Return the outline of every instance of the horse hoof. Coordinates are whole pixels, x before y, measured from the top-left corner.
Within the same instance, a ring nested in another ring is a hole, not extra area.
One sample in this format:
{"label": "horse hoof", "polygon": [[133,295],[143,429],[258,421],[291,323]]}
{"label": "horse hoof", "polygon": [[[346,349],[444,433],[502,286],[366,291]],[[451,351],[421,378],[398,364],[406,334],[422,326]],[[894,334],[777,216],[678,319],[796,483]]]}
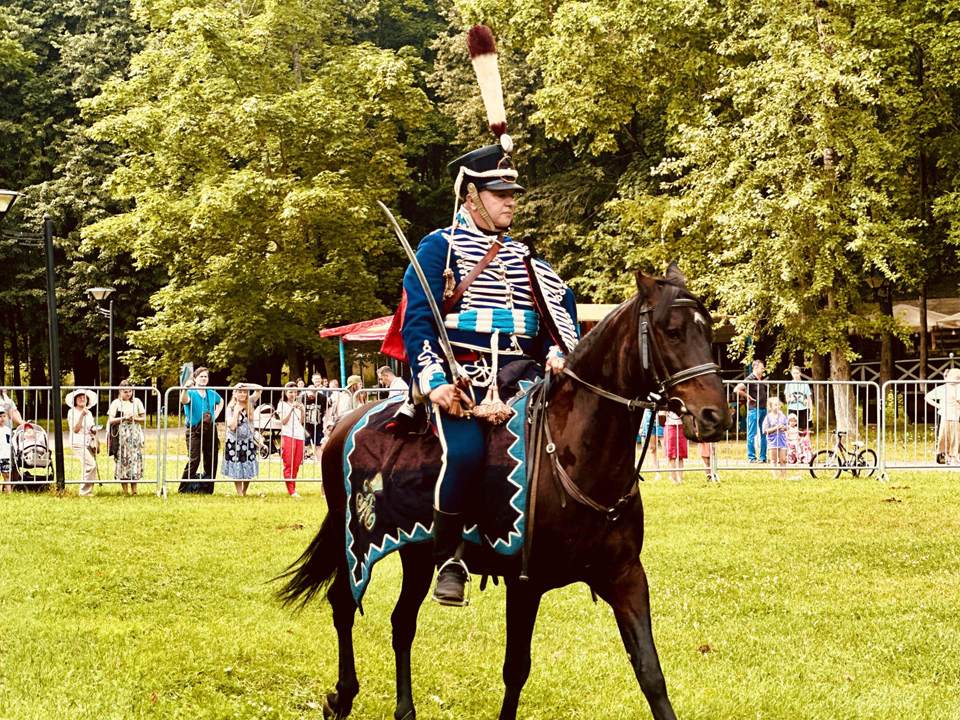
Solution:
{"label": "horse hoof", "polygon": [[323,716],[325,720],[341,720],[341,716],[333,709],[336,705],[338,697],[336,693],[330,693],[326,695],[323,704]]}

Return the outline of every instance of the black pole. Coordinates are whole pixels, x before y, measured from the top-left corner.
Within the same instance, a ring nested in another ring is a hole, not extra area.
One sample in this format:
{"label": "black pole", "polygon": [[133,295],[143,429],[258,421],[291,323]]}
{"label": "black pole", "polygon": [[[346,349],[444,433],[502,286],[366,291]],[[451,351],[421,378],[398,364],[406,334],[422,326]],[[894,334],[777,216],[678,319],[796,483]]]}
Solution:
{"label": "black pole", "polygon": [[[111,393],[114,384],[113,379],[113,370],[114,356],[113,352],[114,340],[113,307],[113,300],[110,300],[109,307],[109,365],[108,380]],[[108,405],[109,401],[110,393],[108,393]]]}
{"label": "black pole", "polygon": [[65,470],[62,419],[62,404],[57,321],[54,264],[54,251],[52,235],[52,218],[46,212],[43,217],[43,230],[46,252],[49,337],[49,360],[52,390],[51,404],[53,411],[55,446],[55,470],[57,491],[62,491],[65,487]]}

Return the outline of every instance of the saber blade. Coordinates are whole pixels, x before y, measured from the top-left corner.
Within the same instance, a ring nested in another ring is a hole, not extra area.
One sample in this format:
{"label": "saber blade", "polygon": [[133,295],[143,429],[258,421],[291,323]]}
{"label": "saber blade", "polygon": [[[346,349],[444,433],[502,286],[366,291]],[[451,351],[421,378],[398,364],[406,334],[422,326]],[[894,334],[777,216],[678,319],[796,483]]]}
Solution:
{"label": "saber blade", "polygon": [[437,328],[439,341],[450,368],[454,384],[461,378],[450,341],[440,312],[426,277],[416,258],[415,253],[410,244],[392,213],[381,201],[377,200],[377,203],[389,221],[402,246],[405,251],[423,289],[434,319]]}

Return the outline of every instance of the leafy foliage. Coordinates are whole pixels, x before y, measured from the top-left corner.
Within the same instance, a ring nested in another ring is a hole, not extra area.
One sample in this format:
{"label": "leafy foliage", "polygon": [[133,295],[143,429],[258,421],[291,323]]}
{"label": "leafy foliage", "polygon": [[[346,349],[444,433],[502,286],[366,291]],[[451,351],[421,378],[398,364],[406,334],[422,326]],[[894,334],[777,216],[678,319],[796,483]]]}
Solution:
{"label": "leafy foliage", "polygon": [[[342,35],[343,10],[339,3],[290,1],[255,5],[233,1],[192,4],[142,3],[140,11],[153,25],[145,49],[133,59],[129,79],[113,79],[84,110],[93,121],[90,136],[122,147],[126,159],[112,174],[107,185],[117,198],[131,203],[131,211],[104,219],[85,231],[87,244],[130,253],[139,269],[165,265],[170,282],[151,299],[156,313],[130,336],[137,349],[128,354],[128,362],[154,372],[169,372],[185,358],[204,357],[213,367],[230,368],[238,375],[264,351],[290,355],[321,349],[314,328],[384,313],[387,309],[375,292],[381,279],[371,270],[392,245],[373,201],[392,201],[408,180],[399,132],[419,126],[428,107],[424,93],[415,86],[412,65],[398,52],[347,42]],[[400,262],[391,260],[395,284],[399,285]]]}
{"label": "leafy foliage", "polygon": [[535,115],[549,137],[574,142],[583,164],[594,169],[616,155],[629,159],[616,181],[616,193],[597,210],[598,222],[584,239],[585,266],[575,282],[599,299],[621,298],[628,285],[626,269],[657,268],[680,257],[694,287],[714,301],[719,312],[733,316],[738,333],[735,354],[746,352],[748,339],[772,338],[774,359],[798,348],[808,354],[832,352],[850,358],[850,333],[871,334],[890,329],[888,320],[873,320],[864,307],[864,277],[879,273],[904,290],[921,286],[931,269],[957,257],[948,241],[955,237],[956,121],[956,88],[950,59],[960,51],[957,33],[950,28],[951,3],[847,3],[830,0],[697,2],[689,0],[608,3],[463,0],[457,5],[469,21],[487,21],[539,71],[543,83],[534,91]]}

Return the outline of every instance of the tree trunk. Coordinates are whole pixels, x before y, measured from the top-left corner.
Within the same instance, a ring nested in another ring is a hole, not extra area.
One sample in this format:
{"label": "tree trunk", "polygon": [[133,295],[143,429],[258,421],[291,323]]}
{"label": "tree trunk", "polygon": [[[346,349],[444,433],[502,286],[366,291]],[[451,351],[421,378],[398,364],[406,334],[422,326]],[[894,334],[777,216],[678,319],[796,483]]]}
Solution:
{"label": "tree trunk", "polygon": [[[880,384],[882,390],[884,384],[894,379],[893,334],[888,331],[883,331],[881,335],[880,376]],[[892,295],[888,290],[879,297],[879,302],[880,312],[886,317],[892,317]]]}
{"label": "tree trunk", "polygon": [[[834,402],[836,417],[836,429],[849,433],[852,437],[857,431],[857,408],[855,394],[851,385],[847,384],[833,385]],[[843,348],[839,348],[831,352],[831,380],[836,383],[851,381],[851,372],[850,363]]]}
{"label": "tree trunk", "polygon": [[[813,386],[814,398],[814,405],[819,423],[826,423],[828,415],[827,390],[827,386],[818,384]],[[827,381],[829,378],[829,357],[815,352],[812,357],[811,366],[811,373],[814,381]]]}
{"label": "tree trunk", "polygon": [[294,41],[292,49],[293,68],[297,87],[302,84],[302,68],[301,57],[298,42]]}
{"label": "tree trunk", "polygon": [[[75,385],[99,385],[99,363],[98,359],[89,357],[83,349],[77,347],[72,354],[72,362],[74,371]],[[119,379],[115,378],[115,382],[119,382]]]}
{"label": "tree trunk", "polygon": [[[832,388],[836,418],[836,429],[850,433],[855,434],[857,427],[857,409],[852,386],[848,384],[833,384]],[[849,360],[846,354],[846,346],[839,345],[830,352],[831,370],[831,382],[836,383],[849,382],[851,378],[851,372]],[[830,311],[836,310],[836,299],[832,291],[827,291],[827,306]]]}
{"label": "tree trunk", "polygon": [[927,379],[929,337],[927,330],[927,302],[926,285],[922,284],[919,298],[920,306],[920,358],[919,377],[922,381]]}
{"label": "tree trunk", "polygon": [[[8,318],[8,326],[11,345],[12,375],[13,387],[22,386],[21,367],[18,333],[12,313]],[[23,407],[24,399],[22,393],[17,399],[18,406]]]}
{"label": "tree trunk", "polygon": [[300,350],[294,343],[290,342],[287,346],[287,361],[290,381],[296,381],[298,377],[302,377],[303,371],[303,363],[302,354]]}

